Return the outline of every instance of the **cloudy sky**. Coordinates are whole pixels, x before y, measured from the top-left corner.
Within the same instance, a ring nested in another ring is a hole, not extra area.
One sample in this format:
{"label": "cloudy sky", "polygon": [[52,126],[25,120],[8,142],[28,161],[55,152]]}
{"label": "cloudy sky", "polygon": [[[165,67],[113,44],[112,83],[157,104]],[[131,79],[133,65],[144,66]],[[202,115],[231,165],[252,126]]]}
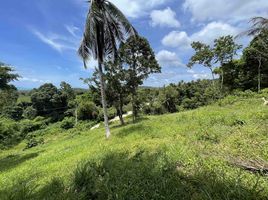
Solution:
{"label": "cloudy sky", "polygon": [[[15,85],[22,88],[30,88],[37,87],[46,82],[51,82],[58,86],[61,81],[65,81],[76,87],[84,87],[79,78],[90,76],[96,63],[91,61],[89,70],[83,69],[83,65],[76,52],[82,35],[86,14],[88,10],[88,3],[84,0],[13,0],[1,2],[0,13],[0,61],[12,65],[22,77]],[[141,35],[148,38],[159,62],[162,67],[162,74],[152,75],[144,84],[148,86],[160,86],[172,83],[176,83],[182,80],[188,81],[200,78],[210,78],[209,72],[201,66],[196,66],[192,69],[187,69],[185,65],[193,53],[190,47],[191,41],[202,41],[211,44],[216,37],[230,34],[235,35],[249,27],[248,21],[251,17],[258,16],[268,17],[268,0],[262,0],[150,0],[110,0],[121,9]],[[248,39],[244,38],[237,42],[247,45]]]}

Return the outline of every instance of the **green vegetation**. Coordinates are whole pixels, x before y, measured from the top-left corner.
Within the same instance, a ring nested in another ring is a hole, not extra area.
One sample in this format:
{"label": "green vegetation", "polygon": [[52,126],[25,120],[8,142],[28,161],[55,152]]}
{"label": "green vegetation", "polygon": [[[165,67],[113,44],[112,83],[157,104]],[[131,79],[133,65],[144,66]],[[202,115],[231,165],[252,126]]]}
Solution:
{"label": "green vegetation", "polygon": [[[140,36],[121,12],[109,0],[91,0],[82,42],[78,52],[84,62],[85,67],[88,60],[92,58],[98,61],[98,65],[92,77],[81,80],[89,86],[89,90],[74,89],[67,83],[62,81],[58,88],[50,82],[30,91],[18,91],[12,83],[19,78],[12,67],[0,62],[0,200],[59,199],[100,199],[216,199],[268,199],[268,150],[267,146],[268,116],[267,100],[268,92],[268,45],[267,18],[254,18],[252,28],[245,34],[253,36],[253,41],[244,49],[241,58],[234,59],[241,46],[236,44],[234,36],[225,36],[215,39],[213,47],[198,41],[191,43],[195,53],[189,61],[188,68],[198,64],[210,69],[214,80],[200,80],[167,85],[161,88],[149,88],[141,87],[151,73],[161,73],[161,68],[147,39]],[[129,115],[123,120],[123,114],[132,110],[132,121]],[[106,140],[101,133],[106,130]],[[111,125],[109,127],[109,119],[113,119]],[[110,127],[113,134],[111,138]]]}
{"label": "green vegetation", "polygon": [[91,0],[89,9],[85,25],[85,29],[80,47],[78,53],[83,60],[86,69],[86,62],[92,58],[98,61],[98,72],[100,80],[101,97],[103,110],[104,121],[106,129],[106,137],[109,138],[110,137],[110,133],[108,117],[108,112],[106,99],[104,73],[103,64],[107,59],[113,61],[117,57],[118,51],[118,44],[123,43],[128,37],[137,35],[137,32],[124,15],[114,4],[107,0]]}
{"label": "green vegetation", "polygon": [[239,93],[234,96],[229,96],[209,106],[190,111],[159,116],[145,116],[134,124],[128,123],[124,126],[120,126],[116,123],[112,124],[113,137],[107,141],[102,134],[104,128],[89,131],[85,126],[87,122],[67,131],[60,128],[60,124],[54,124],[43,131],[44,144],[24,151],[25,141],[13,148],[0,152],[0,189],[0,199],[267,199],[268,191],[267,177],[246,171],[232,164],[236,160],[268,160],[267,138],[268,108],[262,105],[261,96],[268,96],[268,91],[264,90],[260,95],[251,92]]}

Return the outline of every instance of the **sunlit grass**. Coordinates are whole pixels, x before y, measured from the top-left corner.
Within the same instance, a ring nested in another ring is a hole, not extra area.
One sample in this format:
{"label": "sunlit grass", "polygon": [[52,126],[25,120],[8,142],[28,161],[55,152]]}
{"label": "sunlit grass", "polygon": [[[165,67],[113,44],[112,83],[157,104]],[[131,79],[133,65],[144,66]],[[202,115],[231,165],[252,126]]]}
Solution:
{"label": "sunlit grass", "polygon": [[[18,180],[30,180],[36,186],[35,191],[39,191],[53,179],[58,177],[67,187],[74,181],[76,167],[88,162],[95,163],[97,167],[108,170],[109,166],[112,167],[107,181],[111,186],[101,183],[104,188],[101,192],[106,194],[105,198],[116,199],[115,192],[121,199],[129,195],[134,199],[138,199],[137,193],[143,194],[145,198],[153,198],[164,199],[160,193],[170,199],[181,194],[181,198],[204,199],[242,199],[256,195],[256,199],[265,199],[268,194],[268,183],[267,178],[240,169],[231,165],[229,161],[237,158],[246,160],[253,159],[268,160],[268,107],[263,107],[259,94],[251,97],[229,97],[219,103],[192,111],[158,116],[144,116],[137,123],[133,124],[129,120],[126,126],[120,126],[116,123],[112,124],[112,136],[110,140],[105,139],[104,128],[97,129],[92,131],[88,130],[80,131],[75,129],[65,132],[61,131],[45,136],[45,144],[23,151],[26,144],[22,143],[12,149],[0,152],[0,189],[10,191]],[[127,178],[118,177],[125,169]],[[129,182],[134,184],[132,189],[125,185]],[[139,171],[145,175],[144,179],[139,175]],[[177,187],[188,188],[185,192]],[[144,181],[154,185],[149,187]],[[151,180],[154,175],[158,180]],[[109,159],[115,160],[108,163]],[[175,192],[170,191],[171,187]],[[152,168],[151,172],[148,167]]]}

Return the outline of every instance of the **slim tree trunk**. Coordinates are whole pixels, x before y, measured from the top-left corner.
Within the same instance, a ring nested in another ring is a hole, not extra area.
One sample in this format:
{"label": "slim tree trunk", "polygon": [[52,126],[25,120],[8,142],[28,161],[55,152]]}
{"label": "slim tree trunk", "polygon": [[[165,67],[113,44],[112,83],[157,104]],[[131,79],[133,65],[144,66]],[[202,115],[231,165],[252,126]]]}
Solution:
{"label": "slim tree trunk", "polygon": [[122,112],[120,108],[119,108],[118,112],[119,111],[118,117],[119,116],[120,121],[121,125],[124,125],[125,124],[124,121]]}
{"label": "slim tree trunk", "polygon": [[215,77],[213,71],[213,70],[210,66],[209,69],[210,69],[213,81],[212,80],[213,87],[215,84]]}
{"label": "slim tree trunk", "polygon": [[102,102],[104,117],[104,122],[106,130],[106,136],[107,140],[109,138],[111,134],[110,133],[109,124],[108,115],[107,106],[105,90],[105,82],[103,76],[102,62],[99,59],[98,64],[99,72],[100,82],[101,94]]}
{"label": "slim tree trunk", "polygon": [[133,124],[135,122],[136,118],[136,109],[135,102],[136,104],[135,100],[135,96],[133,92],[132,95],[132,114]]}
{"label": "slim tree trunk", "polygon": [[221,91],[223,89],[224,77],[224,72],[222,68],[221,75]]}
{"label": "slim tree trunk", "polygon": [[122,103],[123,105],[121,96],[120,94],[119,103],[120,103],[119,106],[119,116],[121,124],[122,125],[126,124],[124,123],[123,114],[123,107]]}
{"label": "slim tree trunk", "polygon": [[262,64],[261,59],[263,58],[259,57],[258,59],[259,63],[258,70],[258,93],[260,93],[261,89],[261,66]]}

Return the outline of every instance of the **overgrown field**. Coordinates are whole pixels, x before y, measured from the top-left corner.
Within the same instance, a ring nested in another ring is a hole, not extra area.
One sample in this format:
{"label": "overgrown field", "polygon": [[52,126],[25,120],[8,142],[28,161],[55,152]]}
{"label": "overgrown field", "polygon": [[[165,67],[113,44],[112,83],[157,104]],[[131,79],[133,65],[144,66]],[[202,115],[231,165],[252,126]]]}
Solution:
{"label": "overgrown field", "polygon": [[261,173],[252,173],[233,164],[238,161],[246,163],[251,160],[263,162],[268,160],[268,107],[263,106],[261,97],[268,96],[267,91],[262,94],[243,93],[237,96],[230,96],[213,105],[190,111],[159,116],[144,116],[135,124],[129,123],[124,126],[120,126],[116,123],[112,124],[112,136],[111,140],[106,140],[104,134],[104,128],[97,129],[92,131],[81,127],[65,131],[56,126],[50,129],[50,133],[43,136],[45,143],[24,151],[25,146],[23,142],[9,150],[5,150],[0,153],[0,199],[96,199],[217,199],[268,199],[268,177]]}

